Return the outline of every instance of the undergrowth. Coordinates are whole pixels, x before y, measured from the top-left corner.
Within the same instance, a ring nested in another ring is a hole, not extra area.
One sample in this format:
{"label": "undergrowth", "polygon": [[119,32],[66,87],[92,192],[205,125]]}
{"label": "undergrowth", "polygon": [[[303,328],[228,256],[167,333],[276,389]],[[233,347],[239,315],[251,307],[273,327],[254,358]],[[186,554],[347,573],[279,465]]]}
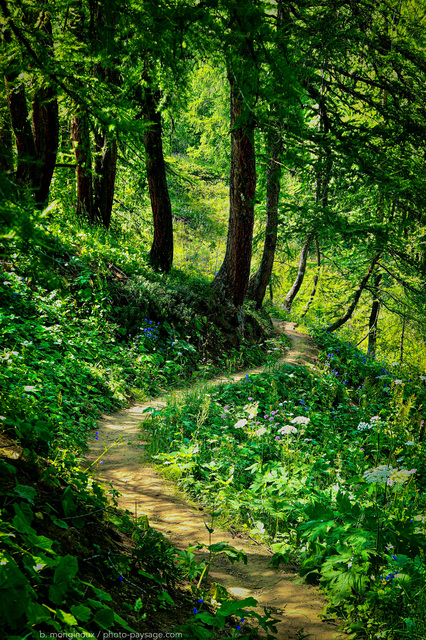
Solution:
{"label": "undergrowth", "polygon": [[275,553],[271,564],[295,562],[306,581],[320,584],[328,597],[326,615],[344,620],[344,627],[360,638],[394,640],[425,637],[426,601],[426,524],[424,491],[426,480],[423,409],[426,399],[426,377],[419,372],[388,368],[333,336],[322,334],[316,337],[322,348],[317,369],[285,366],[264,374],[246,378],[239,384],[211,388],[170,405],[148,423],[153,459],[186,491],[240,526],[269,544]]}

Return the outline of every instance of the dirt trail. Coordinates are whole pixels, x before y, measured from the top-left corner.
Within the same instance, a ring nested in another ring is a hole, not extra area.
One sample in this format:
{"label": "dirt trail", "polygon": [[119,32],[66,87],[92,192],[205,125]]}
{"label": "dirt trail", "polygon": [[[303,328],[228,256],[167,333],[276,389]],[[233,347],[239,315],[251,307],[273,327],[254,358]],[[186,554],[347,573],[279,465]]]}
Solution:
{"label": "dirt trail", "polygon": [[[165,397],[103,417],[99,424],[99,439],[91,441],[87,460],[92,462],[98,459],[106,447],[115,442],[119,442],[101,457],[103,464],[98,466],[102,481],[112,484],[120,493],[119,506],[139,516],[147,514],[151,526],[160,531],[178,548],[187,548],[188,544],[198,542],[207,544],[224,541],[247,553],[248,564],[231,565],[227,559],[220,556],[216,559],[210,575],[213,580],[223,585],[235,597],[254,597],[258,602],[258,612],[263,614],[263,607],[267,606],[272,610],[274,617],[279,618],[277,638],[281,640],[296,640],[299,630],[303,629],[305,634],[309,634],[309,640],[333,640],[344,637],[336,632],[338,627],[320,620],[319,615],[324,603],[316,588],[305,584],[296,584],[297,573],[282,569],[278,570],[267,567],[272,553],[266,548],[242,537],[235,537],[232,531],[214,531],[210,540],[205,524],[209,524],[208,514],[202,507],[190,506],[174,485],[160,476],[151,465],[144,462],[144,445],[141,439],[140,423],[149,415],[143,411],[149,407],[160,409],[166,405]],[[274,320],[275,329],[286,333],[291,342],[291,348],[285,357],[280,359],[276,366],[282,363],[312,365],[317,353],[314,342],[307,336],[296,331],[294,324]],[[263,367],[249,370],[227,377],[221,377],[199,386],[206,390],[210,386],[229,381],[237,382],[246,376],[264,371]]]}

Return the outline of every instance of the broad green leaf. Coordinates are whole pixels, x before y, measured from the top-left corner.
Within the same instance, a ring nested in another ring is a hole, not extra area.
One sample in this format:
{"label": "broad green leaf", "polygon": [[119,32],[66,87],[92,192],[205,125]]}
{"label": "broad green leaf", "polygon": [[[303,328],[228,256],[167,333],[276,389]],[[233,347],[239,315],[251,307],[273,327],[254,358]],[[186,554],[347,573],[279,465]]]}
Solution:
{"label": "broad green leaf", "polygon": [[83,622],[88,622],[92,616],[92,612],[90,608],[81,604],[79,605],[75,605],[71,606],[70,610],[73,615],[79,620]]}
{"label": "broad green leaf", "polygon": [[96,612],[94,616],[93,621],[97,624],[102,628],[108,630],[110,629],[114,622],[114,612],[109,608],[104,605],[104,607]]}

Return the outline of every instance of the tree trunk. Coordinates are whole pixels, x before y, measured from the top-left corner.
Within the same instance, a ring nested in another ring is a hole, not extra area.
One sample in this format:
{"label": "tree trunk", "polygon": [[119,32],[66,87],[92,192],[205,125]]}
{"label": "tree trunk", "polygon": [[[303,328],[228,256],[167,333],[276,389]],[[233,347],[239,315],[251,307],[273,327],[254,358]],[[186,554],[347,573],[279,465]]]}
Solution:
{"label": "tree trunk", "polygon": [[376,354],[377,334],[377,327],[380,309],[380,301],[378,297],[379,293],[379,289],[380,283],[382,279],[382,274],[376,274],[374,279],[374,283],[372,289],[373,299],[369,321],[368,348],[368,353],[371,357],[375,358]]}
{"label": "tree trunk", "polygon": [[284,306],[288,312],[291,310],[292,304],[303,282],[306,270],[306,265],[309,248],[311,244],[312,238],[312,234],[309,234],[307,237],[305,242],[300,253],[298,272],[295,280],[292,286],[288,292],[285,298],[284,302]]}
{"label": "tree trunk", "polygon": [[154,95],[148,87],[145,91],[144,114],[149,123],[144,134],[144,142],[146,161],[146,168],[154,225],[154,237],[149,256],[150,263],[155,270],[169,272],[173,262],[173,231],[172,212],[166,177],[166,172],[162,144],[162,133],[161,114],[157,109],[161,94],[157,91]]}
{"label": "tree trunk", "polygon": [[344,315],[327,328],[327,333],[330,333],[341,327],[344,324],[351,318],[354,311],[363,291],[365,288],[377,262],[379,260],[380,254],[376,254],[376,256],[374,257],[367,273],[362,280],[355,293],[352,302]]}
{"label": "tree trunk", "polygon": [[271,278],[274,260],[277,241],[278,221],[278,208],[280,189],[280,181],[282,173],[282,166],[280,162],[282,154],[283,142],[282,136],[278,129],[274,127],[273,130],[268,132],[267,139],[267,151],[269,158],[266,177],[267,178],[266,195],[266,209],[267,217],[265,233],[265,239],[261,263],[255,275],[250,279],[246,296],[256,302],[256,309],[261,309],[267,288]]}
{"label": "tree trunk", "polygon": [[44,87],[38,90],[35,95],[32,102],[32,122],[35,146],[39,168],[38,174],[39,180],[35,192],[36,203],[39,208],[43,208],[46,204],[48,199],[51,182],[55,165],[59,139],[59,127],[58,104],[54,92],[51,88]]}
{"label": "tree trunk", "polygon": [[252,113],[245,108],[244,99],[240,91],[234,75],[229,72],[231,113],[231,158],[230,181],[230,209],[226,251],[224,259],[219,271],[214,280],[213,285],[219,292],[235,306],[239,307],[243,304],[249,280],[252,249],[252,239],[254,220],[254,200],[256,185],[255,152],[254,143],[254,119]]}
{"label": "tree trunk", "polygon": [[12,132],[8,102],[6,94],[3,90],[0,94],[0,171],[9,173],[13,173],[13,161]]}
{"label": "tree trunk", "polygon": [[77,199],[76,214],[86,216],[92,223],[94,220],[93,205],[92,170],[91,165],[90,136],[87,115],[80,111],[72,117],[71,126],[71,137],[73,142],[76,165]]}
{"label": "tree trunk", "polygon": [[[39,208],[43,208],[47,202],[57,154],[59,139],[59,122],[58,105],[55,88],[45,85],[36,91],[32,103],[32,126],[35,146],[39,168],[39,181],[35,193],[36,203]],[[43,12],[39,19],[41,28],[45,35],[45,42],[51,57],[53,58],[53,47],[52,26],[49,14]]]}
{"label": "tree trunk", "polygon": [[95,169],[93,185],[94,193],[94,218],[107,229],[110,225],[114,194],[117,158],[117,139],[109,137],[107,131],[103,131],[95,133]]}
{"label": "tree trunk", "polygon": [[317,288],[320,273],[321,263],[321,255],[318,237],[316,235],[315,240],[316,251],[317,263],[317,270],[315,274],[313,282],[313,287],[310,296],[306,305],[303,310],[301,317],[304,317],[309,309],[315,296]]}
{"label": "tree trunk", "polygon": [[17,155],[17,160],[16,179],[19,184],[27,185],[32,189],[37,188],[39,181],[39,168],[37,164],[36,151],[34,140],[29,118],[25,92],[25,88],[22,82],[16,82],[16,78],[9,76],[6,79],[6,86],[8,97],[8,102],[12,126],[16,143]]}

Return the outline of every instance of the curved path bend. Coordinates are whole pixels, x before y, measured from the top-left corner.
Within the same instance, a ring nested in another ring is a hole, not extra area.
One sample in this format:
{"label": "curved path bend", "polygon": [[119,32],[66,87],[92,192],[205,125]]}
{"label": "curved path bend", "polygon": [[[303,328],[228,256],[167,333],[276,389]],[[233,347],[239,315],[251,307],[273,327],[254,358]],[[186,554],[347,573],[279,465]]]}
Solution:
{"label": "curved path bend", "polygon": [[[160,409],[167,405],[164,397],[105,416],[99,422],[99,440],[91,440],[87,460],[94,463],[106,448],[111,447],[102,455],[103,465],[98,467],[101,481],[112,484],[121,494],[118,501],[121,508],[127,509],[137,517],[146,514],[152,527],[162,532],[177,548],[186,549],[189,544],[197,542],[207,544],[223,541],[246,552],[248,560],[247,566],[240,563],[233,565],[225,557],[217,556],[209,574],[212,579],[225,587],[235,597],[254,597],[258,602],[258,612],[262,614],[264,606],[270,608],[274,617],[279,619],[276,637],[280,640],[296,640],[301,629],[312,640],[336,640],[344,637],[332,623],[322,621],[319,616],[325,602],[316,587],[296,582],[298,576],[295,568],[273,569],[268,566],[271,554],[267,547],[257,544],[232,530],[215,530],[210,538],[206,525],[210,526],[209,515],[201,506],[191,505],[170,481],[164,480],[144,458],[144,444],[142,440],[141,422],[150,414],[144,411],[149,408]],[[313,339],[296,331],[294,323],[273,320],[276,331],[285,332],[291,342],[291,349],[274,366],[284,363],[313,366],[317,353]],[[265,367],[245,371],[226,377],[220,377],[206,383],[192,385],[189,390],[199,387],[200,391],[207,392],[209,387],[226,382],[237,382],[247,375],[263,372]],[[186,393],[179,391],[168,395],[169,398]]]}

